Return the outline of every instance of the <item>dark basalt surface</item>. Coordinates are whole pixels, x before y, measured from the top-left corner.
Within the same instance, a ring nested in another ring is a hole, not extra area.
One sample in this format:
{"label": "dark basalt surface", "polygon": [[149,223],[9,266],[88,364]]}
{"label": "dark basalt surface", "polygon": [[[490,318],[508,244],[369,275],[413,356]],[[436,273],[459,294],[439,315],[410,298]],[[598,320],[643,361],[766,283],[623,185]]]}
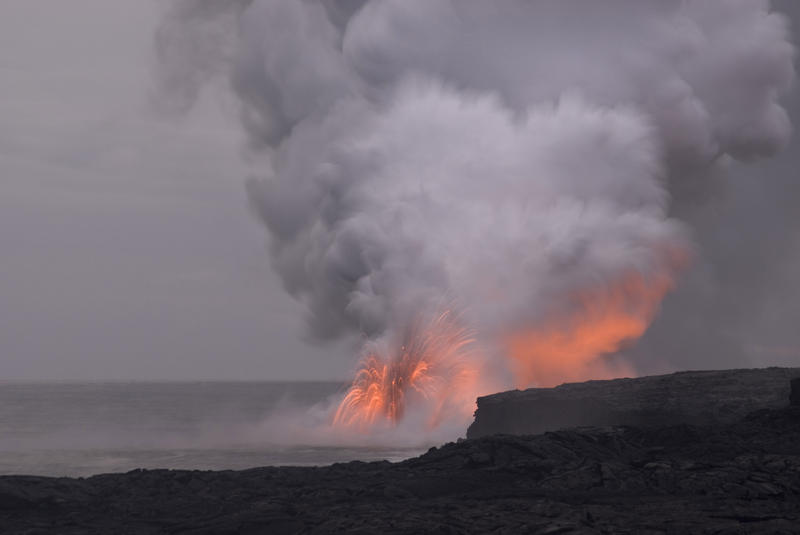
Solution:
{"label": "dark basalt surface", "polygon": [[[216,472],[154,470],[95,476],[84,479],[0,476],[0,532],[5,534],[164,533],[184,534],[375,533],[574,533],[687,534],[800,533],[800,405],[763,409],[726,424],[575,428],[531,436],[497,435],[451,443],[401,463],[351,463],[309,468],[278,467]],[[790,398],[787,385],[783,403]]]}
{"label": "dark basalt surface", "polygon": [[790,378],[800,377],[800,368],[774,368],[710,371],[689,371],[657,376],[592,381],[566,384],[553,388],[537,388],[509,391],[478,398],[475,419],[467,433],[468,439],[500,433],[515,434],[536,434],[567,427],[587,425],[615,425],[660,426],[682,423],[705,425],[719,423],[730,423],[755,410],[782,407],[788,399]]}

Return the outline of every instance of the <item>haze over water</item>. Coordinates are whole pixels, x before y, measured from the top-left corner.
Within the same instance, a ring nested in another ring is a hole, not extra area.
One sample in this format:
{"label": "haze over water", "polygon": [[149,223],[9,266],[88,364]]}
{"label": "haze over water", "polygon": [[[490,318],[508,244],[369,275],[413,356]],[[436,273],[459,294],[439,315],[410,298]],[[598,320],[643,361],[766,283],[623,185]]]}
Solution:
{"label": "haze over water", "polygon": [[304,413],[344,388],[339,382],[53,382],[30,383],[0,383],[0,474],[18,474],[60,476],[82,476],[144,468],[199,469],[241,469],[269,465],[319,465],[356,460],[399,460],[422,453],[425,447],[346,446],[293,443],[287,439],[286,430],[270,419],[282,412]]}

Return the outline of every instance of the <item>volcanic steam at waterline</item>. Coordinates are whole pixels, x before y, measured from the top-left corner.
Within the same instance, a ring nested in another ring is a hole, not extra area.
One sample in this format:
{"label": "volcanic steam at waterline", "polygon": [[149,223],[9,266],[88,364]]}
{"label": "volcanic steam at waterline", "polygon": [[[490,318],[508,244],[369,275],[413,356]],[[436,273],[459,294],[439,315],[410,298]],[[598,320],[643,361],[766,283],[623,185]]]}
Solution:
{"label": "volcanic steam at waterline", "polygon": [[[690,233],[669,214],[670,190],[725,165],[726,159],[767,156],[784,144],[791,128],[776,99],[792,82],[792,55],[783,18],[769,11],[767,2],[642,1],[566,2],[405,0],[317,2],[288,0],[229,3],[228,11],[201,3],[178,3],[167,19],[160,43],[167,52],[230,22],[236,42],[221,40],[220,65],[229,70],[253,148],[269,154],[269,166],[248,184],[251,201],[269,231],[273,264],[289,291],[308,306],[310,332],[323,340],[355,333],[365,338],[364,366],[335,419],[344,424],[398,418],[405,398],[415,398],[433,426],[442,415],[443,400],[474,399],[484,383],[524,386],[607,376],[627,371],[624,364],[609,366],[600,358],[642,335],[691,254]],[[426,336],[441,340],[442,332],[469,332],[469,351],[431,347]],[[165,73],[191,72],[192,62],[175,67],[166,53]],[[481,378],[463,382],[463,373]]]}

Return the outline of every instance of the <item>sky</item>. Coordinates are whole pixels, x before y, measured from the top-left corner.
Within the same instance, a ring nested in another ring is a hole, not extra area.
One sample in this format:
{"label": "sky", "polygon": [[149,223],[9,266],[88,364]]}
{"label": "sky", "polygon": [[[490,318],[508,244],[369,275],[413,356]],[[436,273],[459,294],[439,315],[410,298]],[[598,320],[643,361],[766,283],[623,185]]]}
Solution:
{"label": "sky", "polygon": [[[270,266],[263,228],[248,206],[245,183],[249,170],[233,97],[220,86],[207,87],[197,106],[186,117],[165,117],[152,104],[153,34],[159,22],[162,3],[154,0],[3,0],[0,9],[0,380],[238,380],[345,379],[353,369],[353,347],[346,343],[319,345],[305,339],[303,308],[287,295]],[[641,347],[671,352],[652,371],[698,366],[691,351],[680,357],[681,344],[703,349],[703,331],[691,328],[705,315],[730,310],[729,330],[739,332],[748,325],[754,334],[745,351],[741,337],[731,336],[737,348],[702,363],[709,366],[797,363],[800,356],[793,348],[800,344],[796,331],[799,255],[789,253],[798,246],[797,218],[785,217],[792,209],[771,210],[778,199],[793,207],[798,187],[787,188],[800,152],[796,136],[786,151],[774,161],[735,169],[728,193],[696,210],[687,208],[686,219],[699,221],[697,240],[728,260],[724,265],[700,259],[683,287],[670,297]],[[749,305],[739,293],[731,304],[718,295],[709,295],[691,318],[684,311],[700,289],[714,290],[709,280],[732,280],[739,287],[751,285],[758,296]],[[796,124],[799,119],[797,90],[787,101]],[[761,221],[772,218],[770,225],[747,224],[755,204]],[[740,261],[738,256],[763,255],[765,264]],[[775,177],[766,186],[749,178],[760,174]],[[741,222],[721,229],[712,218]],[[736,246],[736,239],[761,246],[758,250]],[[798,6],[786,1],[796,18]],[[675,339],[676,328],[689,338]]]}
{"label": "sky", "polygon": [[344,378],[351,363],[347,348],[314,345],[303,341],[303,314],[270,270],[263,229],[249,211],[244,184],[247,172],[241,152],[242,134],[223,92],[210,91],[190,116],[182,119],[160,117],[152,103],[153,34],[161,14],[156,2],[92,0],[4,0],[0,5],[0,339],[0,380],[96,380],[253,379],[266,380]]}

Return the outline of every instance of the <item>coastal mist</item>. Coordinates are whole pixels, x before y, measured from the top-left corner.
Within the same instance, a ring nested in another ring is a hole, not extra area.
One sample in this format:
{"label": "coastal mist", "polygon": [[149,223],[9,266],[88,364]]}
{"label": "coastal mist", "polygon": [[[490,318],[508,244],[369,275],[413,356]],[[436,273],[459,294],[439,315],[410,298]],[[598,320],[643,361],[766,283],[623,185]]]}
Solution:
{"label": "coastal mist", "polygon": [[696,254],[692,228],[678,217],[680,204],[708,194],[732,163],[770,156],[786,144],[792,127],[778,100],[793,82],[793,48],[787,40],[787,21],[764,1],[611,0],[607,1],[353,0],[246,0],[223,2],[176,1],[166,12],[156,37],[158,104],[169,112],[186,113],[207,82],[222,78],[235,96],[251,159],[260,162],[246,184],[252,208],[266,228],[272,265],[288,291],[306,306],[309,336],[321,342],[345,338],[359,341],[361,350],[352,360],[353,384],[313,410],[315,431],[331,438],[382,436],[393,442],[408,434],[452,438],[463,434],[479,395],[499,390],[637,374],[638,363],[625,352],[645,333]]}
{"label": "coastal mist", "polygon": [[[315,413],[314,407],[341,393],[346,384],[333,382],[0,382],[0,475],[15,474],[57,476],[87,476],[100,473],[122,472],[139,468],[152,469],[232,470],[267,465],[321,465],[358,459],[367,461],[387,459],[396,461],[422,453],[429,446],[420,443],[382,444],[368,441],[346,443],[334,441],[330,435],[293,431],[287,420],[301,414],[307,423]],[[323,410],[319,421],[327,421]]]}

